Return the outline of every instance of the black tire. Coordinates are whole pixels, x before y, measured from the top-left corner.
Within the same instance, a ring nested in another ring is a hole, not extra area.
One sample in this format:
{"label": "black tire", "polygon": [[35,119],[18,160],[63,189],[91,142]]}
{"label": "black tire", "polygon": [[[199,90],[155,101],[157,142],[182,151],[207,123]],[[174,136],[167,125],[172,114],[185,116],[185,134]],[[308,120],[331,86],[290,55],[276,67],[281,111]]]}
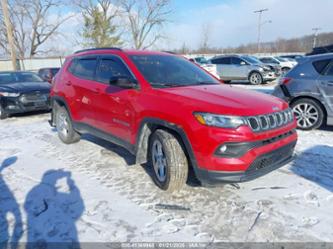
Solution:
{"label": "black tire", "polygon": [[55,119],[55,123],[60,140],[66,144],[70,144],[78,142],[80,139],[80,134],[76,132],[73,128],[72,122],[70,117],[67,111],[64,107],[58,107],[54,109],[55,113],[54,115]]}
{"label": "black tire", "polygon": [[262,75],[258,72],[254,72],[250,73],[250,74],[248,79],[251,85],[259,85],[263,83],[263,79]]}
{"label": "black tire", "polygon": [[[325,119],[325,114],[323,109],[321,105],[317,101],[307,98],[301,98],[291,103],[291,109],[292,107],[294,113],[297,120],[297,128],[303,130],[309,130],[316,129],[322,126]],[[306,111],[306,107],[307,105],[308,111]],[[305,110],[305,111],[301,112],[301,110]]]}
{"label": "black tire", "polygon": [[0,104],[0,120],[6,119],[8,116],[8,115],[4,110],[4,109]]}
{"label": "black tire", "polygon": [[[172,192],[179,191],[185,184],[187,180],[188,176],[188,163],[187,158],[183,149],[181,145],[175,136],[168,132],[163,130],[156,130],[150,138],[149,149],[149,163],[151,167],[153,174],[153,179],[157,186],[163,190],[171,193]],[[162,153],[164,157],[163,162],[165,163],[165,167],[163,171],[165,179],[160,179],[162,178],[155,166],[153,166],[157,164],[156,156],[158,156],[153,152],[157,149],[152,147],[159,145],[160,144],[162,149]]]}

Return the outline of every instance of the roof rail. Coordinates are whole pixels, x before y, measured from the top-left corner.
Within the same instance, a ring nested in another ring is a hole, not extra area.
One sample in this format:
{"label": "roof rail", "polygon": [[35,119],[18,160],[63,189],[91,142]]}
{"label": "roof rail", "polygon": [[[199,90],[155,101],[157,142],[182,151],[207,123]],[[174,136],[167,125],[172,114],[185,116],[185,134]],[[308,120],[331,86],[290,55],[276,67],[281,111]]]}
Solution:
{"label": "roof rail", "polygon": [[106,50],[115,50],[122,51],[122,49],[117,47],[103,47],[99,48],[90,48],[76,51],[74,54],[77,54],[83,52],[93,51]]}
{"label": "roof rail", "polygon": [[171,54],[175,54],[176,55],[178,53],[171,51],[162,51],[162,52]]}

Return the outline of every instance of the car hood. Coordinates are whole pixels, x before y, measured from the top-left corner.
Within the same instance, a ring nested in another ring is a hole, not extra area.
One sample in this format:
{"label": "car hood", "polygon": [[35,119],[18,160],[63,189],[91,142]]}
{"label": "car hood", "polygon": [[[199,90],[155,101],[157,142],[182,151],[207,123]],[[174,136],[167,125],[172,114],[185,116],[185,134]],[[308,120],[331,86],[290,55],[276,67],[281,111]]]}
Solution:
{"label": "car hood", "polygon": [[258,92],[222,84],[220,85],[209,85],[178,87],[163,89],[159,89],[161,96],[168,97],[172,100],[178,100],[183,105],[189,106],[193,111],[210,112],[219,114],[247,116],[267,114],[281,110],[283,110],[288,107],[288,104],[282,100],[273,96]]}
{"label": "car hood", "polygon": [[20,82],[18,83],[0,84],[0,91],[7,92],[24,93],[36,91],[47,92],[49,92],[51,88],[50,84],[45,82]]}

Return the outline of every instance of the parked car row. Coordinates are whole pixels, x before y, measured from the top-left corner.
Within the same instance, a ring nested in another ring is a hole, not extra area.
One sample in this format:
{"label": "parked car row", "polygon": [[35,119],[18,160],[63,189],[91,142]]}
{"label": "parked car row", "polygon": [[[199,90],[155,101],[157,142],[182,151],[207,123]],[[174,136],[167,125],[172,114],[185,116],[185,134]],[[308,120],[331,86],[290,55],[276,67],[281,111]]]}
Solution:
{"label": "parked car row", "polygon": [[297,61],[292,58],[273,57],[275,56],[264,57],[258,58],[254,56],[248,55],[224,55],[216,56],[208,60],[204,57],[200,57],[190,58],[190,62],[191,61],[199,65],[208,71],[222,80],[226,83],[228,83],[234,80],[248,80],[252,85],[257,85],[272,81],[276,79],[283,74],[287,73],[290,69],[297,65]]}

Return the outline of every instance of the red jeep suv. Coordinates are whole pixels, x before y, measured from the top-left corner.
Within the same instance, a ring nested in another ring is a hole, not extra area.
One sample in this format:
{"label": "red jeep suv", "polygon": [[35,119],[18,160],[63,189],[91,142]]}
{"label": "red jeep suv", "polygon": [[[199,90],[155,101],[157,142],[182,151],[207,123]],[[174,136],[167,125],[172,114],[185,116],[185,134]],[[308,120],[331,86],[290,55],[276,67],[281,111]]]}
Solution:
{"label": "red jeep suv", "polygon": [[89,133],[124,147],[134,155],[138,164],[148,163],[152,168],[154,181],[161,189],[170,191],[179,190],[187,180],[189,169],[193,169],[196,176],[203,184],[211,185],[217,183],[243,182],[256,178],[284,165],[292,159],[293,151],[297,141],[296,124],[294,117],[287,103],[277,98],[252,91],[244,90],[223,84],[204,70],[180,56],[169,53],[127,50],[115,48],[81,50],[68,57],[52,84],[51,97],[53,110],[50,123],[57,128],[60,139],[67,144],[77,142],[83,133]]}

